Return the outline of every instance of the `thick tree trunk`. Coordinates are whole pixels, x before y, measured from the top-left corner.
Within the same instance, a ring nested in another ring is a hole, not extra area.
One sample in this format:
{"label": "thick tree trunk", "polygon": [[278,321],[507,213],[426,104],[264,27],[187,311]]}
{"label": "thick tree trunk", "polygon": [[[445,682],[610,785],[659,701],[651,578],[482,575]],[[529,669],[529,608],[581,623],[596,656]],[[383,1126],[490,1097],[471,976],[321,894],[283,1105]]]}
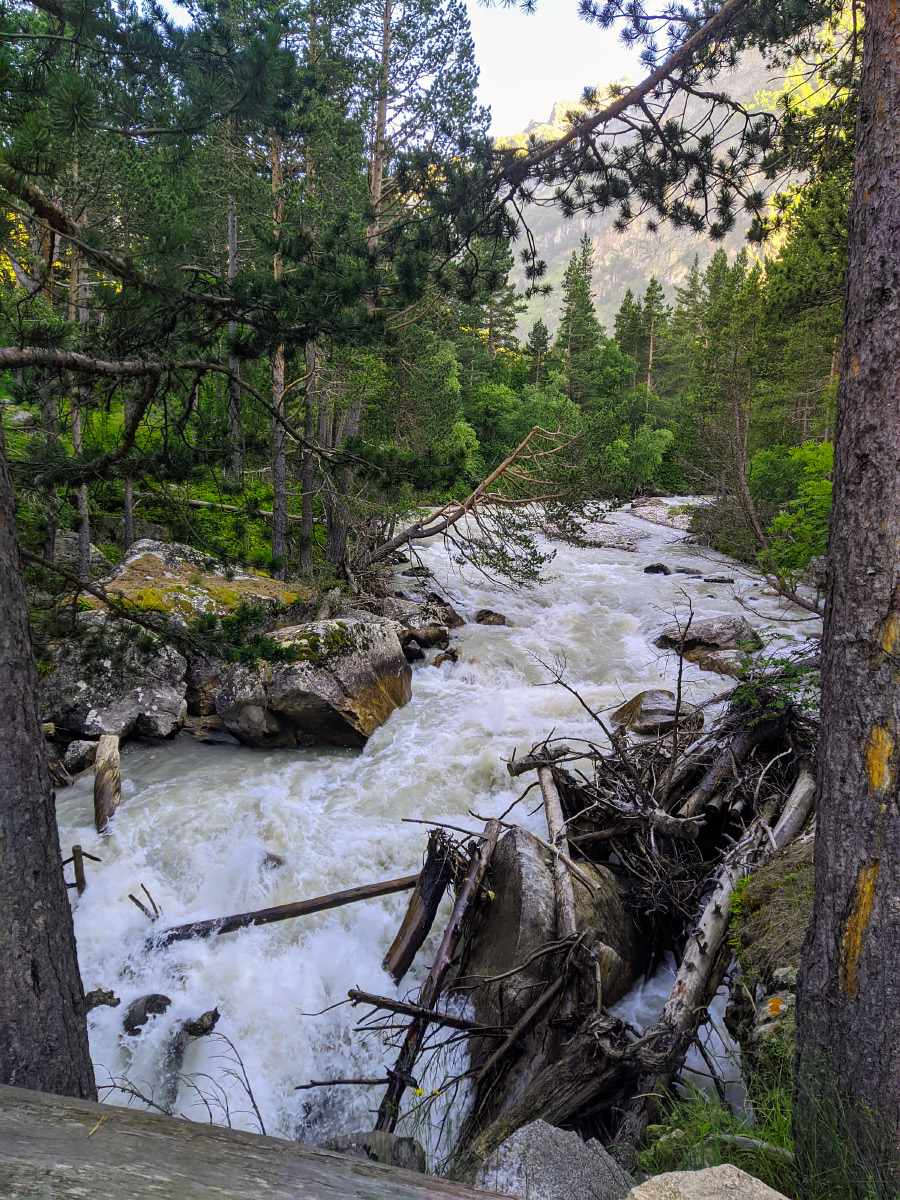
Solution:
{"label": "thick tree trunk", "polygon": [[819,1176],[856,1155],[857,1190],[845,1180],[845,1195],[894,1196],[900,1169],[900,806],[900,410],[900,157],[896,147],[900,94],[900,23],[893,8],[878,0],[867,6],[850,230],[842,366],[838,400],[834,501],[829,547],[827,606],[822,669],[822,724],[818,771],[818,820],[815,853],[816,895],[800,976],[794,1122],[798,1159],[807,1174]]}
{"label": "thick tree trunk", "polygon": [[37,674],[30,639],[26,601],[18,553],[13,494],[0,425],[0,782],[0,1059],[0,1083],[85,1098],[95,1097],[94,1075],[89,1053],[83,989],[78,969],[73,925],[62,869],[55,812],[40,717]]}

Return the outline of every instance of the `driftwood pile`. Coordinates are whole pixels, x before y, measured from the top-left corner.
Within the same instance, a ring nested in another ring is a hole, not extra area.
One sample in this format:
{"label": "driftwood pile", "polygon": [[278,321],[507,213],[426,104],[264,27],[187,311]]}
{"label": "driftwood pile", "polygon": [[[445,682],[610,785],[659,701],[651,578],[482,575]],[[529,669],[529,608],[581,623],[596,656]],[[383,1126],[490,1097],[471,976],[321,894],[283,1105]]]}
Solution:
{"label": "driftwood pile", "polygon": [[[448,1167],[457,1178],[471,1178],[486,1155],[518,1128],[538,1118],[602,1139],[626,1163],[679,1072],[729,965],[727,934],[731,897],[739,880],[799,834],[813,812],[814,790],[810,761],[815,741],[815,727],[773,685],[736,688],[724,710],[698,736],[697,712],[657,738],[632,740],[595,717],[604,739],[571,745],[552,737],[506,765],[512,778],[533,778],[516,804],[533,795],[544,815],[547,836],[525,833],[505,818],[485,820],[480,830],[432,827],[419,873],[290,904],[154,932],[146,944],[152,950],[189,938],[209,937],[406,890],[411,893],[405,917],[383,965],[400,984],[427,939],[447,891],[454,892],[452,910],[427,976],[415,995],[401,1000],[353,989],[347,1000],[372,1010],[359,1027],[394,1039],[397,1058],[383,1079],[311,1081],[301,1089],[354,1083],[385,1087],[375,1120],[378,1131],[394,1131],[406,1090],[424,1091],[417,1082],[431,1057],[462,1040],[469,1044],[468,1062],[450,1082],[468,1097],[467,1114],[457,1130]],[[463,1010],[462,998],[473,994],[469,970],[482,926],[490,917],[503,854],[494,855],[499,842],[514,833],[540,848],[552,876],[548,940],[510,970],[479,977],[482,986],[505,987],[541,959],[537,983],[493,1022]],[[678,965],[667,1001],[653,1026],[639,1031],[609,1013],[610,982],[648,972],[668,953]],[[584,896],[597,900],[593,913],[627,910],[631,932],[624,942],[602,928],[586,928]],[[624,964],[610,943],[641,947],[635,961]]]}

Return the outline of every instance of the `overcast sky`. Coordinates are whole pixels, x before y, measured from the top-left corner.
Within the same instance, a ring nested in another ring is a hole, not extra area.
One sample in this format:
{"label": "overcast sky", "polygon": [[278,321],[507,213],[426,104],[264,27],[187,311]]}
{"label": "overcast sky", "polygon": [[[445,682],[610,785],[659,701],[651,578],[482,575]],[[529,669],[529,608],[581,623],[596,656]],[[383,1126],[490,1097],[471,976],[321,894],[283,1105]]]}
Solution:
{"label": "overcast sky", "polygon": [[579,19],[577,0],[536,0],[536,11],[529,16],[517,7],[506,8],[496,2],[488,8],[477,0],[467,0],[480,74],[480,101],[492,108],[492,132],[499,135],[520,132],[531,120],[546,121],[555,100],[578,100],[587,84],[605,84],[625,77],[638,78],[640,70],[636,55],[624,48],[614,32],[604,31]]}

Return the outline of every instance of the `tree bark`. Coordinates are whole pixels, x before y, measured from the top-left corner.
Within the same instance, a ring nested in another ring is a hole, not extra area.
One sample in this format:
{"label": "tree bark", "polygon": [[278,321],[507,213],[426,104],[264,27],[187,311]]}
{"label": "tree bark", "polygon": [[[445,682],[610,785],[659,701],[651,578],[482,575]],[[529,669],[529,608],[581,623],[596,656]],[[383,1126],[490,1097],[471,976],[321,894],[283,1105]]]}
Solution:
{"label": "tree bark", "polygon": [[798,995],[798,1037],[793,1115],[798,1162],[806,1177],[823,1174],[855,1151],[859,1191],[847,1195],[894,1196],[900,1174],[900,935],[897,916],[900,893],[900,511],[900,211],[900,157],[896,147],[900,109],[900,23],[892,6],[878,0],[867,6],[858,115],[836,439],[834,494],[827,571],[827,606],[822,658],[822,695],[813,919],[804,945]]}
{"label": "tree bark", "polygon": [[73,926],[62,868],[54,805],[40,715],[37,674],[30,639],[27,607],[19,559],[12,486],[8,470],[3,432],[0,424],[0,781],[0,1061],[0,1083],[92,1099],[96,1093],[89,1051],[83,989],[78,967]]}
{"label": "tree bark", "polygon": [[[235,489],[241,485],[244,466],[244,438],[241,411],[241,388],[238,379],[240,372],[240,361],[236,356],[229,356],[228,367],[233,375],[228,384],[228,397],[227,420],[230,457],[226,470],[226,482]],[[229,195],[227,223],[228,259],[228,279],[234,279],[238,272],[238,224],[235,198]],[[237,332],[237,323],[232,320],[229,324],[229,334],[232,338]]]}
{"label": "tree bark", "polygon": [[[283,581],[287,576],[288,524],[286,436],[282,420],[272,419],[272,471],[273,493],[272,555],[276,563],[273,574]],[[283,194],[283,173],[280,138],[273,135],[270,148],[272,202],[272,215],[276,247],[273,260],[273,276],[276,283],[283,277],[283,256],[280,239],[281,230],[285,217],[285,206]],[[272,366],[272,403],[277,415],[284,418],[285,374],[285,351],[283,345],[278,345],[275,351]]]}
{"label": "tree bark", "polygon": [[[304,448],[301,459],[301,513],[299,569],[301,575],[309,576],[313,569],[314,503],[314,492],[316,465],[312,452]],[[315,342],[308,342],[305,351],[305,368],[307,376],[305,395],[304,436],[308,442],[313,442],[316,434],[317,396],[317,350]]]}

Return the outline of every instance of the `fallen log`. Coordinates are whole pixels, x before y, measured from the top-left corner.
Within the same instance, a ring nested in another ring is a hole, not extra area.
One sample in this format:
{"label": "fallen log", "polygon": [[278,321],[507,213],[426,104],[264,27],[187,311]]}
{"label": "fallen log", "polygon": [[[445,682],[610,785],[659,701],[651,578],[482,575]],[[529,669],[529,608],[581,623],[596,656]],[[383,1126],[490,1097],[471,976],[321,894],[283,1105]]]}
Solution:
{"label": "fallen log", "polygon": [[364,900],[377,898],[414,888],[420,876],[416,874],[391,880],[364,885],[327,895],[260,910],[189,923],[163,931],[148,938],[145,944],[145,949],[159,949],[175,942],[224,934],[248,927],[273,923],[323,911]]}
{"label": "fallen log", "polygon": [[[479,893],[501,830],[500,822],[491,819],[486,825],[480,841],[473,853],[470,864],[459,890],[454,907],[431,969],[419,992],[418,1003],[424,1009],[433,1010],[451,965],[470,911]],[[391,1081],[380,1104],[375,1129],[392,1132],[399,1117],[400,1104],[414,1065],[422,1046],[429,1022],[415,1017],[406,1033],[394,1070],[390,1074]]]}
{"label": "fallen log", "polygon": [[577,937],[577,927],[574,886],[567,864],[563,859],[564,854],[567,858],[569,849],[563,812],[560,797],[549,765],[541,765],[537,770],[544,806],[551,846],[560,852],[554,854],[551,865],[557,913],[557,937],[562,938]]}
{"label": "fallen log", "polygon": [[754,749],[766,742],[774,740],[782,735],[786,726],[788,714],[786,709],[774,717],[766,718],[738,731],[719,753],[704,775],[700,782],[678,811],[681,818],[694,818],[710,802],[727,775],[745,762]]}
{"label": "fallen log", "polygon": [[432,830],[429,835],[426,857],[400,928],[382,963],[383,967],[397,984],[402,980],[431,929],[442,899],[454,876],[454,868],[446,837],[438,830]]}
{"label": "fallen log", "polygon": [[572,754],[571,748],[565,744],[552,748],[545,748],[537,752],[532,753],[519,759],[512,759],[507,762],[507,769],[510,776],[516,777],[566,756]]}
{"label": "fallen log", "polygon": [[506,1028],[485,1026],[475,1021],[431,1009],[425,1008],[420,1005],[408,1002],[400,1001],[355,989],[349,989],[348,998],[355,1004],[359,1003],[403,1015],[446,1026],[446,1027],[487,1036],[494,1035],[505,1036]]}
{"label": "fallen log", "polygon": [[95,826],[98,833],[106,833],[110,820],[121,802],[121,789],[119,743],[118,735],[101,735],[98,744],[94,767],[94,782],[93,797]]}

